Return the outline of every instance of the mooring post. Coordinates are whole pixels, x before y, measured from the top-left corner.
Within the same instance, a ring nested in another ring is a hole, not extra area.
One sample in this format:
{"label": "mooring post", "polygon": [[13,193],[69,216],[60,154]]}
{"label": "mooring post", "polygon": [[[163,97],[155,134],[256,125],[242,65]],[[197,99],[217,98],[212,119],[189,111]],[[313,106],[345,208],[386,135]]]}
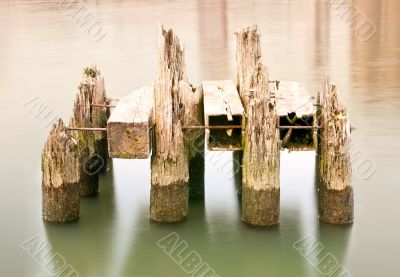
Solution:
{"label": "mooring post", "polygon": [[327,77],[323,84],[323,89],[320,98],[320,124],[323,128],[319,130],[318,162],[319,160],[319,217],[322,222],[337,224],[345,224],[353,222],[354,204],[350,158],[350,136],[351,130],[347,110],[338,100],[338,96],[336,87],[330,83]]}
{"label": "mooring post", "polygon": [[42,216],[45,221],[54,222],[65,222],[79,219],[80,192],[79,177],[80,162],[77,150],[77,144],[70,135],[62,120],[60,119],[54,123],[45,145],[42,155],[42,161],[41,165],[42,173]]}
{"label": "mooring post", "polygon": [[279,223],[280,199],[279,167],[280,163],[280,150],[281,142],[279,137],[278,118],[276,111],[275,101],[270,96],[268,76],[261,62],[260,36],[255,25],[241,30],[236,33],[237,39],[238,84],[240,94],[246,115],[244,136],[243,143],[243,153],[242,216],[242,220],[246,223],[258,226],[269,226]]}
{"label": "mooring post", "polygon": [[184,52],[179,43],[179,39],[171,29],[166,30],[161,25],[158,40],[158,61],[154,92],[153,119],[153,124],[154,140],[151,163],[151,188],[150,211],[150,219],[159,222],[175,222],[183,220],[188,215],[188,208],[189,192],[188,183],[189,175],[188,160],[185,148],[181,121],[182,115],[179,81],[186,80],[184,64]]}
{"label": "mooring post", "polygon": [[182,124],[184,126],[189,126],[192,128],[183,128],[184,142],[189,164],[189,199],[204,199],[204,180],[205,162],[204,158],[205,138],[205,129],[196,128],[196,126],[204,126],[204,110],[203,91],[202,86],[193,87],[191,84],[183,80],[179,84],[180,95],[183,108],[182,115],[183,113]]}

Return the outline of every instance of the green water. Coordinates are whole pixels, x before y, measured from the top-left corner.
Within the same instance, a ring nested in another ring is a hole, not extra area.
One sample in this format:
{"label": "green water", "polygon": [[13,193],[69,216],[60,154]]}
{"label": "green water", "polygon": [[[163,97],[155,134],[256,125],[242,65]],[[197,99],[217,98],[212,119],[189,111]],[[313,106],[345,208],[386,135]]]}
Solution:
{"label": "green water", "polygon": [[[361,41],[337,9],[322,0],[272,1],[86,1],[85,7],[95,14],[107,32],[103,39],[96,43],[59,6],[59,1],[7,1],[0,2],[0,56],[1,184],[0,276],[51,276],[46,270],[57,268],[56,260],[51,258],[57,253],[82,276],[191,276],[156,244],[159,240],[174,232],[179,236],[179,242],[187,242],[186,254],[192,250],[220,276],[324,276],[315,264],[330,252],[352,276],[400,276],[399,254],[400,248],[400,189],[396,173],[399,168],[400,66],[400,2],[396,0],[368,1],[351,1],[376,27],[376,33],[366,41]],[[272,79],[304,81],[312,95],[316,95],[324,75],[328,73],[339,88],[341,98],[348,107],[353,125],[358,129],[353,134],[353,182],[355,194],[355,224],[345,227],[318,223],[315,184],[315,154],[311,152],[283,152],[281,158],[281,218],[279,226],[269,229],[252,228],[240,223],[240,205],[233,178],[232,153],[210,152],[206,153],[205,188],[205,201],[191,201],[188,219],[183,224],[161,225],[149,222],[148,215],[149,207],[150,173],[148,160],[113,160],[107,173],[100,176],[101,191],[98,197],[82,200],[81,217],[77,223],[62,225],[45,224],[41,218],[41,195],[40,154],[49,129],[42,115],[30,113],[27,104],[33,101],[47,105],[50,116],[60,116],[65,120],[69,119],[82,68],[95,62],[104,74],[108,96],[119,97],[155,79],[157,22],[174,27],[186,49],[186,62],[189,79],[194,83],[209,79],[235,79],[235,29],[257,22],[262,36],[263,58]],[[324,247],[319,258],[309,261],[293,247],[293,243],[310,235]],[[52,249],[47,255],[34,257],[22,249],[21,244],[34,237]],[[369,175],[367,165],[373,165],[376,170]]]}

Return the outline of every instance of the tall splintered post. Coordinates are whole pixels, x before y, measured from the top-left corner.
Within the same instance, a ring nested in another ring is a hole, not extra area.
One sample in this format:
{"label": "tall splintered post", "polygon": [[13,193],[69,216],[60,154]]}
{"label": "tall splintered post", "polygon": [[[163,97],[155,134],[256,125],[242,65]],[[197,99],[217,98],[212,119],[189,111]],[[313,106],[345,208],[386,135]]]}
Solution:
{"label": "tall splintered post", "polygon": [[243,182],[242,193],[242,220],[246,223],[258,226],[269,226],[279,223],[280,199],[280,185],[279,181],[280,151],[281,142],[279,136],[279,129],[277,128],[278,118],[276,111],[275,101],[270,96],[268,76],[261,62],[260,37],[256,26],[237,31],[237,50],[238,72],[238,82],[240,94],[246,115],[243,145],[243,166],[242,178]]}
{"label": "tall splintered post", "polygon": [[42,154],[42,216],[45,221],[54,222],[58,223],[76,220],[79,218],[80,192],[79,177],[79,170],[80,166],[79,157],[77,151],[77,143],[70,136],[63,122],[60,118],[54,124],[45,144]]}
{"label": "tall splintered post", "polygon": [[181,123],[182,114],[179,82],[186,79],[184,64],[184,52],[179,43],[178,37],[174,35],[172,30],[166,30],[161,26],[158,41],[158,63],[154,90],[153,123],[154,141],[151,164],[151,188],[150,211],[150,218],[155,221],[162,222],[176,222],[182,220],[187,216],[188,210],[189,189],[188,186],[189,172],[187,155],[185,149]]}
{"label": "tall splintered post", "polygon": [[[74,103],[73,115],[69,123],[69,128],[91,128],[106,127],[107,123],[107,110],[98,108],[93,106],[94,103],[103,105],[106,101],[103,78],[98,70],[93,66],[84,69],[82,77]],[[79,131],[71,131],[71,134],[78,143],[78,152],[80,157],[81,167],[80,171],[81,197],[96,195],[99,189],[98,178],[98,173],[106,167],[107,157],[107,138],[105,132]]]}
{"label": "tall splintered post", "polygon": [[338,96],[336,87],[330,84],[327,78],[324,80],[323,89],[320,98],[320,123],[322,127],[319,134],[319,154],[318,158],[319,164],[319,217],[321,221],[334,224],[345,224],[353,222],[354,204],[350,158],[350,134],[351,130],[347,110],[338,100]]}

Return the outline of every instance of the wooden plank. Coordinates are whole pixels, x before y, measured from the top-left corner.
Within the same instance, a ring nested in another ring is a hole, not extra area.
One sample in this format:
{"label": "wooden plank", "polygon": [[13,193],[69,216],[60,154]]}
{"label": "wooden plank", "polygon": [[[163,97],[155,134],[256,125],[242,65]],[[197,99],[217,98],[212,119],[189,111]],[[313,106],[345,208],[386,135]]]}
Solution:
{"label": "wooden plank", "polygon": [[215,81],[206,81],[202,82],[204,97],[204,120],[206,126],[210,126],[212,130],[206,130],[206,136],[207,148],[210,150],[223,150],[228,151],[239,150],[242,148],[241,143],[241,129],[229,129],[225,130],[221,129],[214,129],[211,127],[216,125],[220,126],[241,125],[243,114],[243,107],[235,83],[231,80],[217,80]]}
{"label": "wooden plank", "polygon": [[[300,117],[309,116],[315,114],[316,110],[311,97],[308,92],[304,83],[289,81],[281,81],[279,84],[279,89],[275,91],[275,95],[277,108],[277,112],[278,116],[284,116],[288,115],[292,113],[296,113],[297,117],[302,118]],[[275,84],[272,85],[275,86]]]}
{"label": "wooden plank", "polygon": [[130,94],[120,99],[116,107],[112,113],[107,123],[107,133],[109,154],[110,158],[141,159],[145,159],[149,157],[151,149],[151,141],[149,132],[151,124],[151,117],[153,101],[153,96],[154,86],[145,86],[134,91]]}

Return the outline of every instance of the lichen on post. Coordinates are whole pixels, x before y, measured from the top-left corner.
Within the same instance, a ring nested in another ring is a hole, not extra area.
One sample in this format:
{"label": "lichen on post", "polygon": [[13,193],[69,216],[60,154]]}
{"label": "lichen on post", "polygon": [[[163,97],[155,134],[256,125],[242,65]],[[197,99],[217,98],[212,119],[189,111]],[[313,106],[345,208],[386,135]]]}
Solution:
{"label": "lichen on post", "polygon": [[151,180],[150,219],[159,222],[176,222],[185,219],[188,213],[188,208],[189,190],[188,185],[189,173],[187,153],[185,149],[181,123],[182,115],[181,101],[179,85],[180,81],[187,80],[184,65],[184,52],[179,43],[179,39],[174,34],[171,29],[166,30],[161,25],[158,41],[158,61],[154,92],[153,121],[154,142],[153,147],[151,163]]}
{"label": "lichen on post", "polygon": [[275,102],[270,96],[269,82],[267,73],[261,62],[260,36],[255,25],[244,29],[237,32],[237,45],[238,81],[239,91],[246,114],[246,118],[244,124],[242,174],[242,220],[246,223],[257,226],[269,226],[279,223],[280,199],[280,185],[279,180],[280,152],[281,142],[279,136],[279,130],[277,127],[278,119]]}
{"label": "lichen on post", "polygon": [[328,81],[327,77],[324,81],[322,93],[320,95],[320,124],[322,128],[319,133],[318,159],[319,181],[319,217],[322,222],[337,224],[345,224],[352,223],[354,218],[354,198],[352,184],[350,157],[350,134],[351,130],[347,110],[338,100],[337,88]]}
{"label": "lichen on post", "polygon": [[77,143],[69,134],[62,120],[60,119],[54,123],[54,124],[45,144],[42,154],[42,161],[41,165],[42,173],[42,216],[45,221],[62,223],[79,219],[80,192],[79,177],[80,162],[77,150]]}

